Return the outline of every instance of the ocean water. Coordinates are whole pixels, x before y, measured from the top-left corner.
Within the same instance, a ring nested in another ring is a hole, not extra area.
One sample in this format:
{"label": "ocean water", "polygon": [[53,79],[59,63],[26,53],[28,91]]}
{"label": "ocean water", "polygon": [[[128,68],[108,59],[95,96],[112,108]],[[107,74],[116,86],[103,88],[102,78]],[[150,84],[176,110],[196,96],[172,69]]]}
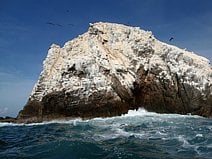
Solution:
{"label": "ocean water", "polygon": [[68,121],[54,121],[46,123],[32,124],[18,124],[0,123],[0,159],[208,159],[212,158],[212,120],[198,116],[169,114],[160,114],[147,112],[140,108],[138,111],[129,111],[128,114],[122,116],[109,118],[98,118],[87,120],[76,119]]}

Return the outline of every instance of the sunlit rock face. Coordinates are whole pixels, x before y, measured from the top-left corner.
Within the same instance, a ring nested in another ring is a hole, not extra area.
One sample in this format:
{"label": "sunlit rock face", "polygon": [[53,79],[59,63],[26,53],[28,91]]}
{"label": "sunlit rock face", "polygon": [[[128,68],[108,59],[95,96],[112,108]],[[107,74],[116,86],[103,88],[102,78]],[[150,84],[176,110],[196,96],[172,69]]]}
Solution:
{"label": "sunlit rock face", "polygon": [[210,117],[212,116],[212,86],[211,82],[212,76],[212,70],[208,60],[193,53],[159,41],[153,36],[151,32],[142,30],[137,27],[131,27],[119,24],[107,23],[99,23],[91,24],[87,32],[68,42],[61,48],[60,46],[53,44],[48,51],[48,54],[43,63],[43,70],[40,75],[39,79],[35,85],[27,103],[23,110],[18,115],[19,120],[36,120],[40,121],[57,118],[70,117],[102,117],[120,115],[127,112],[130,109],[134,109],[139,107],[143,107],[147,110],[164,113],[178,113],[185,114],[190,113]]}

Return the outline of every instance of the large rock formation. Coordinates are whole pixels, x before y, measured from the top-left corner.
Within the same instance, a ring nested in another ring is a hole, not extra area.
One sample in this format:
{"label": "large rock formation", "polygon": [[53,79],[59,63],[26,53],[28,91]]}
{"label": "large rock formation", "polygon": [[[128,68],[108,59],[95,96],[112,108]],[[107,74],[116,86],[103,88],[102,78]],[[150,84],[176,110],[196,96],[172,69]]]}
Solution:
{"label": "large rock formation", "polygon": [[23,110],[19,113],[18,117],[19,121],[39,121],[57,118],[72,117],[93,117],[102,116],[100,117],[119,115],[125,113],[130,109],[134,109],[139,107],[143,107],[148,110],[163,113],[176,113],[185,114],[190,113],[210,117],[212,116],[212,69],[207,59],[193,53],[159,41],[153,36],[151,32],[142,30],[137,27],[131,27],[119,24],[104,23],[100,23],[90,24],[89,31],[66,43],[63,47],[53,44],[50,48],[47,56],[43,64],[43,69],[38,81],[35,85],[27,103]]}

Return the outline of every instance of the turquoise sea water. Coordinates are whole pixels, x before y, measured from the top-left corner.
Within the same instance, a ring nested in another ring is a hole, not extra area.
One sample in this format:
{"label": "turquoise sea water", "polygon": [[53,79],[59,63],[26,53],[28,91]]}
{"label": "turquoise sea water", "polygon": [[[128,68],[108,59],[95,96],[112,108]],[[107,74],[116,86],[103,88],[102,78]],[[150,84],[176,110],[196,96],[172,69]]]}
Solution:
{"label": "turquoise sea water", "polygon": [[68,121],[54,121],[46,123],[34,124],[24,125],[26,124],[18,124],[0,123],[0,159],[113,159],[194,159],[212,159],[212,119],[209,119],[197,116],[190,116],[171,114],[160,114],[147,112],[140,108],[138,111],[131,111],[127,114],[119,117],[105,118],[98,118],[87,120],[76,119]]}

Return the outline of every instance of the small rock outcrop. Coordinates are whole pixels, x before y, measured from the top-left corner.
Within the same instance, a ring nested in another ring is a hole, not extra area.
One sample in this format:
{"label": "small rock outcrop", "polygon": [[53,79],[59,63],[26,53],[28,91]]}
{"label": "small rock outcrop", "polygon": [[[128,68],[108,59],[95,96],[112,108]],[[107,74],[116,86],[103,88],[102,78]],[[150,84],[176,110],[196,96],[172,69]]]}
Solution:
{"label": "small rock outcrop", "polygon": [[135,109],[139,107],[143,107],[148,110],[163,113],[176,113],[185,114],[190,113],[208,117],[212,117],[212,69],[209,60],[193,53],[159,41],[155,38],[151,32],[142,30],[137,27],[131,27],[119,24],[105,23],[99,23],[91,24],[87,32],[68,42],[63,47],[53,44],[49,49],[48,54],[43,64],[43,70],[40,75],[39,79],[35,85],[27,103],[23,109],[19,113],[17,119],[20,121],[39,121],[69,117],[84,117],[84,118],[113,116],[125,113],[130,109]]}
{"label": "small rock outcrop", "polygon": [[16,118],[11,117],[7,116],[5,117],[0,117],[0,123],[3,122],[9,122],[9,123],[17,121],[16,120]]}

